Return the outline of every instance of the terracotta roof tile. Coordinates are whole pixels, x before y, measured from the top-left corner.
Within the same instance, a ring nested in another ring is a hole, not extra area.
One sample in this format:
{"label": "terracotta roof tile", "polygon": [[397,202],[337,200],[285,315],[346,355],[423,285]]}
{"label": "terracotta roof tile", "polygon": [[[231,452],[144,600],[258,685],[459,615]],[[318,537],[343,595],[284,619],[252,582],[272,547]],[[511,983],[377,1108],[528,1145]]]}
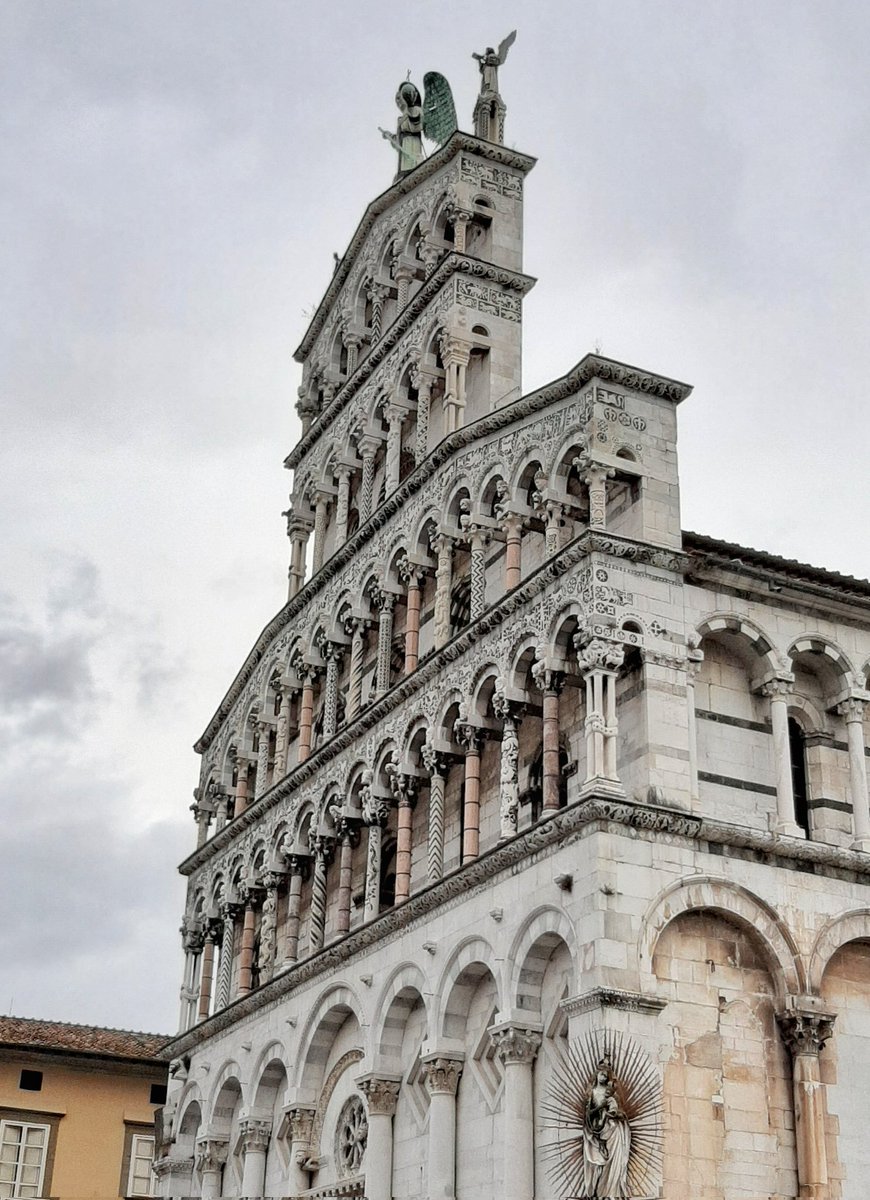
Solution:
{"label": "terracotta roof tile", "polygon": [[156,1059],[160,1049],[169,1040],[168,1036],[27,1018],[6,1016],[0,1018],[0,1046],[18,1046],[49,1051],[67,1051],[129,1059]]}

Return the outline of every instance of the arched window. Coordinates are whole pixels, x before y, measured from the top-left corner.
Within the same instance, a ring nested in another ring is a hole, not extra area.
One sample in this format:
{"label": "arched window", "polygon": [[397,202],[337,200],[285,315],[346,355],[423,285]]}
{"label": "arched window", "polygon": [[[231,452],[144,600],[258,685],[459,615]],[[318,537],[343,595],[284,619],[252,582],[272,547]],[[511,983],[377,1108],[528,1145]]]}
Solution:
{"label": "arched window", "polygon": [[809,802],[807,780],[806,750],[803,730],[795,718],[789,717],[788,722],[789,744],[795,816],[795,821],[809,837]]}

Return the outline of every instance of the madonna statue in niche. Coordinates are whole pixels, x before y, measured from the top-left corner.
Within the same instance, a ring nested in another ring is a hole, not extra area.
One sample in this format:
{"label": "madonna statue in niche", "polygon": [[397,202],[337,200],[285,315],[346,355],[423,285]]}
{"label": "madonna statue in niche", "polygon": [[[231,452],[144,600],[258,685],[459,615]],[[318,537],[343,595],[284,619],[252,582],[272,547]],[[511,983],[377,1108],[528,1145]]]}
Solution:
{"label": "madonna statue in niche", "polygon": [[583,1195],[598,1200],[623,1200],[630,1194],[626,1187],[631,1144],[631,1130],[627,1119],[616,1098],[612,1068],[607,1058],[600,1061],[586,1105],[583,1133]]}

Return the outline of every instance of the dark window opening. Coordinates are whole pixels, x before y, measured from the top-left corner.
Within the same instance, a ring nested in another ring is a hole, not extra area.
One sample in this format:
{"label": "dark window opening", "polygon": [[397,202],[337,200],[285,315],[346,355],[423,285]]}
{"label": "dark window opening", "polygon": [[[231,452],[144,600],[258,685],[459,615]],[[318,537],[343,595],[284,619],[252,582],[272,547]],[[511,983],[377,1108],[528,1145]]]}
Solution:
{"label": "dark window opening", "polygon": [[167,1085],[154,1083],[150,1088],[150,1092],[149,1103],[157,1105],[165,1104],[167,1097]]}
{"label": "dark window opening", "polygon": [[790,717],[788,721],[789,744],[795,816],[796,822],[809,837],[809,814],[806,758],[804,732],[797,721]]}
{"label": "dark window opening", "polygon": [[[531,766],[529,772],[529,787],[523,799],[531,805],[531,818],[534,823],[539,819],[543,811],[543,749],[541,748]],[[567,806],[567,781],[571,766],[568,754],[564,747],[560,746],[559,755],[559,793],[558,797],[559,809]]]}
{"label": "dark window opening", "polygon": [[393,907],[395,903],[396,881],[396,845],[392,839],[385,839],[382,851],[379,897],[379,905],[381,910]]}
{"label": "dark window opening", "polygon": [[43,1071],[27,1069],[22,1069],[20,1076],[19,1088],[22,1090],[38,1092],[42,1090],[43,1076]]}

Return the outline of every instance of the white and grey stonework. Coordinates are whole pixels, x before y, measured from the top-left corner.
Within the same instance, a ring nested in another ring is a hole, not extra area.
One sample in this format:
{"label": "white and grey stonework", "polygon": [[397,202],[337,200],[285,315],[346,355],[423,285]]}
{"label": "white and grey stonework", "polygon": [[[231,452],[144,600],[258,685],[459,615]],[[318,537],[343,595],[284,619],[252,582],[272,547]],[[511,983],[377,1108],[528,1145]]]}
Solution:
{"label": "white and grey stonework", "polygon": [[522,271],[523,186],[534,159],[460,132],[369,206],[300,347],[302,439],[285,461],[295,479],[287,519],[291,548],[289,599],[260,636],[201,737],[196,848],[180,867],[189,884],[183,928],[186,968],[157,1168],[163,1197],[353,1197],[406,1200],[663,1197],[667,1200],[865,1200],[870,1190],[870,1139],[865,1134],[870,1060],[870,819],[867,739],[870,584],[681,530],[676,411],[689,386],[594,354],[536,393],[521,395],[521,303],[534,281]]}

